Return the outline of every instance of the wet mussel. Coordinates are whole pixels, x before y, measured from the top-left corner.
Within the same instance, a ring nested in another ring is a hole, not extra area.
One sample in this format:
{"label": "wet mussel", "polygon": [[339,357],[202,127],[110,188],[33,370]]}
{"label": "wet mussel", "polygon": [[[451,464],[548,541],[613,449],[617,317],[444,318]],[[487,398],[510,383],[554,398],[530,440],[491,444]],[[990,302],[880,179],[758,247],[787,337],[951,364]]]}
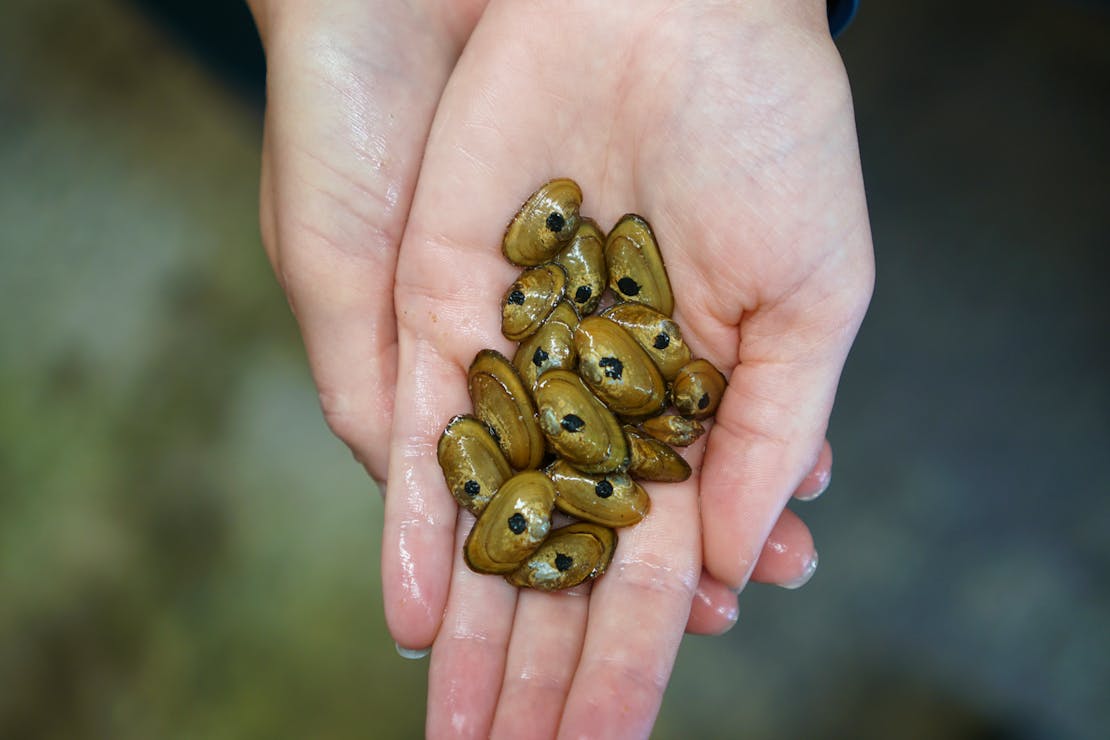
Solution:
{"label": "wet mussel", "polygon": [[[608,234],[580,213],[583,193],[572,179],[555,179],[545,184],[525,201],[505,231],[501,250],[512,263],[526,268],[502,295],[502,334],[519,345],[511,361],[493,348],[480,351],[467,371],[473,414],[452,417],[439,440],[437,455],[448,489],[459,504],[477,517],[462,549],[466,563],[474,571],[501,575],[514,585],[544,590],[568,589],[600,576],[609,565],[617,544],[616,529],[634,525],[650,513],[650,496],[637,481],[678,482],[691,477],[691,467],[674,448],[697,441],[724,396],[727,380],[709,361],[694,358],[674,317],[674,297],[658,243],[647,220],[634,214],[624,215]],[[577,519],[571,524],[553,529],[553,517]]]}

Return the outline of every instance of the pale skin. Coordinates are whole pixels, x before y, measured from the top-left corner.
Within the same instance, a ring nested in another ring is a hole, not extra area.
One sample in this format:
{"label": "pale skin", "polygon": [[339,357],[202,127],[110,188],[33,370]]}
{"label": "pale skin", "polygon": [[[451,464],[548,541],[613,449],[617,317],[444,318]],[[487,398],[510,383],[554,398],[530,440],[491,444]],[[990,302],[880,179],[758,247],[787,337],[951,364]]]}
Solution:
{"label": "pale skin", "polygon": [[[267,51],[269,78],[261,199],[263,241],[300,324],[327,421],[386,490],[382,564],[385,611],[394,640],[409,650],[432,646],[426,731],[432,737],[643,737],[649,733],[684,629],[709,634],[725,631],[737,620],[737,593],[749,579],[794,585],[812,573],[815,555],[809,530],[785,505],[791,495],[810,499],[828,484],[832,455],[824,436],[841,368],[871,296],[873,261],[849,92],[824,16],[824,2],[513,2],[259,2],[252,4]],[[479,348],[512,349],[500,333],[498,297],[519,271],[503,259],[499,244],[506,223],[523,200],[545,180],[573,176],[586,194],[583,211],[608,229],[624,212],[639,212],[652,222],[675,288],[677,320],[694,352],[725,370],[731,382],[713,427],[686,455],[698,474],[682,484],[649,485],[653,511],[640,525],[623,531],[611,569],[598,583],[561,594],[519,592],[498,578],[473,574],[461,561],[461,542],[474,519],[459,512],[435,463],[435,444],[448,418],[470,408],[464,372]]]}

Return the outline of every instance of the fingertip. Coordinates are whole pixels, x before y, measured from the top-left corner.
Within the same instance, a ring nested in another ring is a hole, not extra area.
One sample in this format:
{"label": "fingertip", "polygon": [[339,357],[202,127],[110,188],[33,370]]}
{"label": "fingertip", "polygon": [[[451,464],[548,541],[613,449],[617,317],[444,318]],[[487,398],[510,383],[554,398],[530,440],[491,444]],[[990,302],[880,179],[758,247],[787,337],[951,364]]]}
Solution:
{"label": "fingertip", "polygon": [[801,588],[812,576],[817,566],[817,555],[811,532],[805,523],[787,508],[782,513],[764,544],[758,561],[752,575],[752,579],[758,582],[778,585],[790,589]]}
{"label": "fingertip", "polygon": [[717,636],[727,633],[736,624],[739,615],[738,596],[732,589],[703,570],[693,600],[686,628],[688,634],[711,636]]}
{"label": "fingertip", "polygon": [[816,462],[811,470],[793,494],[795,499],[806,502],[814,500],[822,495],[828,488],[831,482],[832,465],[833,459],[830,443],[826,439],[823,443]]}

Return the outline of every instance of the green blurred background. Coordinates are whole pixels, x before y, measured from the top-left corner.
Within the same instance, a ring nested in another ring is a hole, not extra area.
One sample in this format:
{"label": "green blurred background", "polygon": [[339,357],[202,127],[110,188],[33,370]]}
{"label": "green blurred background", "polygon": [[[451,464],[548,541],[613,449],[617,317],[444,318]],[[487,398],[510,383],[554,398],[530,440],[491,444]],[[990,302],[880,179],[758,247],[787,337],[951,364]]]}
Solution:
{"label": "green blurred background", "polygon": [[[250,18],[239,2],[6,0],[0,36],[0,738],[404,738],[422,735],[426,663],[400,660],[383,624],[377,565],[382,507],[374,486],[323,424],[293,320],[264,260],[256,223],[263,70]],[[1110,726],[1110,289],[1110,11],[1093,2],[940,2],[868,3],[840,43],[853,83],[879,265],[877,294],[846,371],[830,434],[837,456],[833,487],[823,500],[796,508],[812,526],[822,557],[816,578],[799,593],[755,585],[744,594],[740,624],[727,637],[687,639],[657,726],[656,737],[922,737],[987,738],[1103,737]]]}

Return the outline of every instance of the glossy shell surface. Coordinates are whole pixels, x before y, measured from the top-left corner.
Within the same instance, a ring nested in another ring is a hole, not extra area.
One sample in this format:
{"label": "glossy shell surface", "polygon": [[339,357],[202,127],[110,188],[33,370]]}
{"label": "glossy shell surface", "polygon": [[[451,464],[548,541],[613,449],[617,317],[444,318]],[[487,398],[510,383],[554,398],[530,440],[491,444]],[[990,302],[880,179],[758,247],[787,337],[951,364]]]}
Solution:
{"label": "glossy shell surface", "polygon": [[562,370],[551,370],[540,376],[535,389],[535,399],[540,426],[553,450],[581,471],[589,473],[609,473],[625,469],[628,463],[629,453],[627,442],[617,419],[589,390],[576,374]]}
{"label": "glossy shell surface", "polygon": [[628,472],[634,479],[663,482],[679,482],[688,479],[692,473],[691,467],[677,452],[663,442],[631,426],[625,426],[624,431],[630,447],[630,464]]}
{"label": "glossy shell surface", "polygon": [[563,299],[540,328],[520,344],[514,358],[513,363],[527,388],[534,388],[537,378],[545,372],[552,369],[574,370],[577,365],[577,354],[573,341],[573,334],[579,322],[579,318],[573,306],[568,300]]}
{"label": "glossy shell surface", "polygon": [[551,518],[556,494],[553,483],[547,476],[537,471],[526,471],[508,479],[491,500],[478,519],[468,536],[464,548],[465,561],[474,570],[485,573],[504,574],[512,572],[539,547],[551,530]]}
{"label": "glossy shell surface", "polygon": [[605,235],[592,219],[583,218],[577,230],[568,245],[554,257],[553,261],[565,268],[568,278],[566,293],[567,299],[573,302],[579,314],[584,316],[593,313],[597,308],[607,284],[607,272],[604,254]]}
{"label": "glossy shell surface", "polygon": [[581,522],[554,530],[547,541],[515,571],[506,578],[513,585],[549,591],[570,588],[597,577],[605,571],[610,563],[617,543],[617,535],[612,529],[596,524]]}
{"label": "glossy shell surface", "polygon": [[605,310],[601,315],[619,325],[629,333],[654,362],[665,380],[672,381],[684,365],[690,362],[692,355],[682,336],[680,327],[673,319],[644,304],[632,302],[621,302]]}
{"label": "glossy shell surface", "polygon": [[680,413],[695,419],[705,419],[716,413],[727,386],[727,381],[721,372],[707,360],[699,359],[685,365],[675,379],[672,386],[673,403]]}
{"label": "glossy shell surface", "polygon": [[538,425],[532,400],[515,368],[504,356],[494,350],[479,351],[469,369],[468,376],[469,391],[475,415],[491,427],[495,437],[511,467],[517,470],[534,469],[539,467],[545,451],[544,437]]}
{"label": "glossy shell surface", "polygon": [[544,470],[552,480],[557,492],[555,503],[557,509],[572,516],[609,527],[618,528],[632,525],[640,521],[650,510],[650,500],[646,491],[625,473],[613,473],[602,475],[591,475],[580,472],[563,460],[558,460]]}
{"label": "glossy shell surface", "polygon": [[566,245],[577,229],[580,221],[579,211],[582,203],[582,193],[578,185],[571,179],[555,179],[543,185],[526,200],[508,226],[503,238],[502,252],[509,261],[520,266],[533,266],[548,261]]}
{"label": "glossy shell surface", "polygon": [[502,332],[505,337],[513,341],[519,341],[531,335],[544,323],[564,297],[566,282],[566,272],[560,265],[548,263],[524,271],[502,296]]}
{"label": "glossy shell surface", "polygon": [[623,299],[645,304],[670,317],[674,307],[673,294],[662,256],[652,230],[645,220],[634,214],[627,214],[621,219],[607,236],[605,254],[610,289]]}
{"label": "glossy shell surface", "polygon": [[477,515],[483,510],[504,481],[512,475],[512,471],[501,450],[486,424],[475,417],[467,415],[459,415],[450,420],[441,436],[437,446],[437,458],[449,489],[459,505]]}
{"label": "glossy shell surface", "polygon": [[641,425],[644,431],[653,437],[670,445],[679,446],[688,446],[698,439],[705,431],[703,426],[696,420],[673,414],[665,414],[645,420]]}
{"label": "glossy shell surface", "polygon": [[667,397],[665,381],[652,360],[629,333],[613,321],[600,316],[591,316],[583,319],[574,333],[574,342],[579,361],[578,372],[587,385],[614,413],[624,417],[640,418],[659,413],[665,405]]}

